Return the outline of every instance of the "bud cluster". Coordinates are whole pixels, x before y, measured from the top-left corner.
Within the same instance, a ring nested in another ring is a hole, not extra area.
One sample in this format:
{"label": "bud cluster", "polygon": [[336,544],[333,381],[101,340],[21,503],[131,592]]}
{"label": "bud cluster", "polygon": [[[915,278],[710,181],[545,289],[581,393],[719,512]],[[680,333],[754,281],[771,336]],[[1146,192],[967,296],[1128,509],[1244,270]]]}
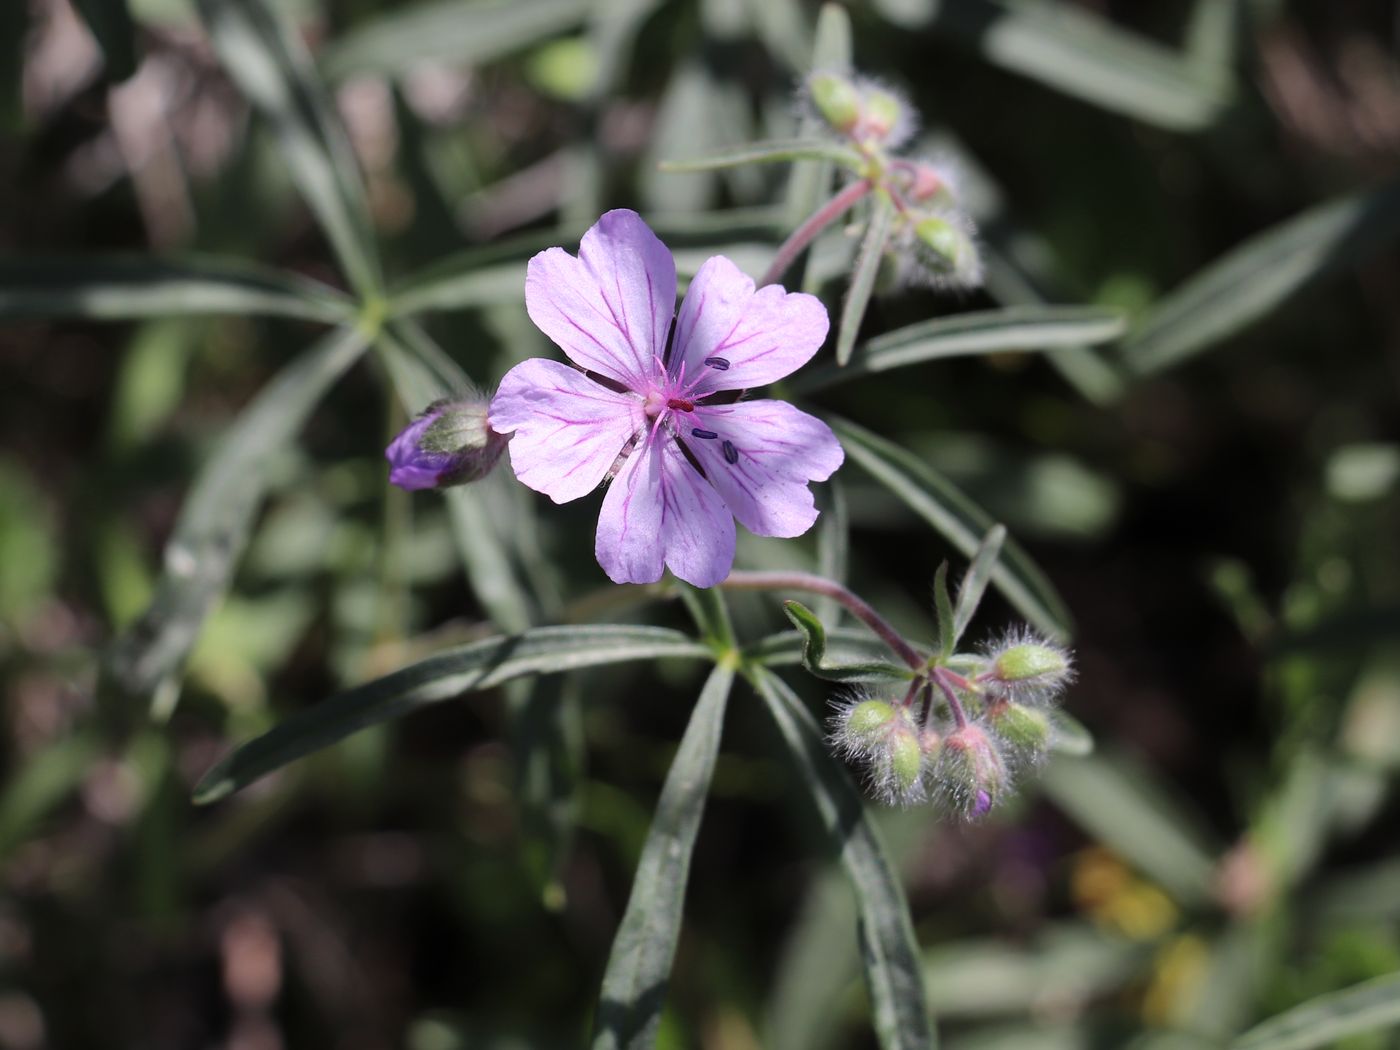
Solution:
{"label": "bud cluster", "polygon": [[975,225],[959,201],[953,169],[946,161],[903,156],[896,153],[911,137],[918,120],[907,99],[898,92],[869,78],[830,71],[817,71],[805,81],[805,97],[813,113],[825,127],[853,146],[862,160],[858,175],[869,180],[876,192],[887,197],[895,208],[895,230],[889,244],[900,263],[903,279],[941,286],[971,288],[982,282],[982,261],[975,242]]}
{"label": "bud cluster", "polygon": [[1019,775],[1033,768],[1047,755],[1052,733],[1050,710],[1074,675],[1070,652],[1022,629],[977,654],[960,654],[932,662],[925,672],[916,675],[902,701],[855,695],[839,700],[829,723],[831,744],[847,758],[864,766],[872,792],[889,803],[909,805],[932,801],[949,814],[974,821],[985,815],[1010,791]]}

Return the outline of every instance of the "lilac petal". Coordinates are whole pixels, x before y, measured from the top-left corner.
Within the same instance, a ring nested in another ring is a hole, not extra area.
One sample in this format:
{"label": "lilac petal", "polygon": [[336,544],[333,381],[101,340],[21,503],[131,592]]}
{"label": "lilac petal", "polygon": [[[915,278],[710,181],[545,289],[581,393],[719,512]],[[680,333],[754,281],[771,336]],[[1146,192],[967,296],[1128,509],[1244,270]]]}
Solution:
{"label": "lilac petal", "polygon": [[397,435],[386,450],[385,455],[391,466],[389,481],[399,488],[411,491],[437,487],[442,472],[452,466],[455,457],[448,454],[426,452],[419,448],[419,442],[423,434],[437,419],[439,412],[428,412],[416,419]]}
{"label": "lilac petal", "polygon": [[753,282],[729,259],[716,255],[703,264],[690,285],[679,313],[669,371],[678,377],[683,366],[686,384],[697,397],[716,391],[757,387],[783,378],[807,362],[821,346],[830,327],[826,309],[813,295],[785,292],[780,286],[770,285],[755,292]]}
{"label": "lilac petal", "polygon": [[610,390],[563,363],[538,358],[526,360],[508,371],[491,403],[489,424],[499,434],[513,434],[509,447],[512,468],[521,482],[561,504],[587,494],[600,483],[626,442],[647,424],[639,398]]}
{"label": "lilac petal", "polygon": [[656,356],[663,353],[675,306],[676,282],[674,259],[635,211],[616,210],[605,213],[583,238],[577,259],[560,248],[551,248],[533,257],[528,264],[525,291],[527,311],[533,322],[577,364],[642,392],[648,379],[657,375]]}
{"label": "lilac petal", "polygon": [[[750,531],[762,536],[793,537],[808,531],[818,515],[808,483],[827,479],[843,462],[844,452],[827,424],[787,403],[775,400],[754,400],[727,405],[699,406],[686,419],[679,433],[734,516]],[[695,437],[695,430],[713,437]]]}
{"label": "lilac petal", "polygon": [[618,583],[652,583],[660,579],[665,565],[679,578],[699,587],[711,587],[726,577],[732,567],[735,547],[735,521],[716,492],[688,461],[673,440],[663,434],[635,451],[609,489],[601,509],[595,547],[597,559],[611,580]]}

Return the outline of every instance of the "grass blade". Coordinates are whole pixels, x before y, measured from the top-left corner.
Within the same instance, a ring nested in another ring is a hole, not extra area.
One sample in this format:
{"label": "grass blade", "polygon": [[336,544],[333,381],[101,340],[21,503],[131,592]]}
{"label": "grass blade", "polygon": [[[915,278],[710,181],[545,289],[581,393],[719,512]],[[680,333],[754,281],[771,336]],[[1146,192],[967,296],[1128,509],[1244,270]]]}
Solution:
{"label": "grass blade", "polygon": [[844,303],[838,329],[835,356],[836,365],[843,368],[848,364],[866,311],[893,226],[894,206],[888,197],[880,194],[873,199],[868,225],[859,248]]}
{"label": "grass blade", "polygon": [[439,653],[393,673],[341,693],[313,707],[299,711],[268,732],[240,746],[213,767],[195,788],[194,801],[201,804],[218,800],[290,762],[328,746],[361,729],[398,718],[422,706],[489,688],[525,675],[554,673],[619,662],[670,657],[707,659],[711,651],[680,632],[663,628],[598,625],[536,628],[518,635],[494,637]]}
{"label": "grass blade", "polygon": [[[843,420],[830,420],[849,457],[884,485],[969,558],[976,551],[981,538],[995,523],[969,498],[915,455],[860,427]],[[1014,540],[1007,539],[1000,559],[991,572],[991,582],[1033,626],[1055,639],[1065,639],[1071,634],[1071,622],[1067,609],[1044,574]]]}
{"label": "grass blade", "polygon": [[918,947],[913,933],[907,901],[863,804],[847,773],[826,750],[819,726],[799,699],[780,678],[764,668],[754,668],[751,677],[784,738],[804,784],[811,793],[825,828],[854,887],[860,916],[859,936],[876,1033],[884,1050],[930,1050],[937,1044],[925,996]]}
{"label": "grass blade", "polygon": [[155,697],[159,709],[173,702],[181,669],[201,630],[204,621],[225,592],[266,489],[271,466],[334,382],[362,355],[367,343],[358,329],[342,329],[332,333],[281,370],[240,415],[196,480],[164,551],[164,570],[148,610],[112,646],[103,662],[108,681],[130,696]]}
{"label": "grass blade", "polygon": [[788,383],[791,390],[805,394],[849,379],[949,357],[1010,352],[1034,352],[1076,348],[1120,338],[1126,326],[1123,316],[1113,311],[1088,307],[1020,306],[937,318],[896,330],[868,341],[853,352],[846,367],[830,365],[805,370]]}
{"label": "grass blade", "polygon": [[288,164],[306,202],[316,216],[351,284],[362,294],[377,292],[382,282],[364,187],[349,141],[317,79],[309,54],[285,15],[269,0],[196,0],[212,42],[226,70],[245,95],[271,123]]}
{"label": "grass blade", "polygon": [[395,75],[406,73],[431,60],[461,66],[481,65],[579,27],[596,5],[592,0],[492,0],[470,3],[455,0],[390,7],[378,18],[368,19],[327,50],[324,65],[327,75],[334,80],[360,74]]}
{"label": "grass blade", "polygon": [[625,912],[612,946],[595,1017],[594,1050],[653,1047],[665,1000],[666,989],[679,934],[691,858],[718,753],[724,715],[733,680],[733,669],[716,665],[705,684],[667,776],[643,849]]}
{"label": "grass blade", "polygon": [[662,161],[659,165],[660,171],[680,173],[717,170],[757,163],[777,163],[806,160],[831,161],[855,169],[861,162],[859,155],[849,148],[821,138],[774,140],[744,143],[720,149],[702,157],[683,160]]}
{"label": "grass blade", "polygon": [[1304,287],[1338,270],[1357,265],[1400,236],[1400,183],[1392,183],[1380,189],[1317,206],[1246,241],[1159,301],[1121,348],[1126,366],[1144,376],[1164,369],[1216,345],[1272,312]]}
{"label": "grass blade", "polygon": [[121,256],[105,258],[0,260],[0,317],[58,317],[97,320],[117,320],[214,314],[278,316],[330,322],[344,321],[353,316],[353,306],[342,294],[315,281],[242,262],[213,258],[188,257],[168,260]]}
{"label": "grass blade", "polygon": [[1230,1043],[1230,1050],[1303,1050],[1330,1045],[1351,1035],[1400,1024],[1400,973],[1393,973],[1332,993],[1312,999],[1256,1026]]}

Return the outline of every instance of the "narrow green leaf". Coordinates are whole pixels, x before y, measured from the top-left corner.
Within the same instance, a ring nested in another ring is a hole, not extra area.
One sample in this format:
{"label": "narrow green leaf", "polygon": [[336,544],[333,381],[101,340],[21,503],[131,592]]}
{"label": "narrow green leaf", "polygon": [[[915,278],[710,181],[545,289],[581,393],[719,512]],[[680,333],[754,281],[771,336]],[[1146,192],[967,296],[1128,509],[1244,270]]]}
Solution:
{"label": "narrow green leaf", "polygon": [[423,706],[489,688],[525,675],[553,673],[627,661],[667,658],[707,659],[711,651],[680,632],[660,628],[611,625],[536,628],[518,635],[492,638],[444,651],[393,673],[341,693],[313,707],[298,711],[267,733],[241,745],[212,768],[197,785],[193,799],[201,804],[218,800],[282,766],[332,744],[361,729],[397,718]]}
{"label": "narrow green leaf", "polygon": [[[455,487],[440,493],[447,504],[454,535],[474,594],[499,628],[510,631],[521,631],[535,620],[534,602],[519,578],[488,502],[493,487],[505,480],[499,472],[470,485]],[[379,333],[379,350],[405,410],[414,415],[435,400],[460,394],[471,387],[468,379],[452,359],[412,322],[393,322]]]}
{"label": "narrow green leaf", "polygon": [[680,593],[703,638],[719,651],[732,650],[737,644],[727,606],[722,592],[716,587],[698,588],[682,582]]}
{"label": "narrow green leaf", "polygon": [[1007,536],[1006,528],[998,523],[987,531],[977,549],[959,587],[952,623],[952,643],[955,648],[974,616],[984,594]]}
{"label": "narrow green leaf", "polygon": [[1077,720],[1062,710],[1054,710],[1050,715],[1051,733],[1048,745],[1051,751],[1069,757],[1084,757],[1093,753],[1095,746],[1094,740],[1088,729]]}
{"label": "narrow green leaf", "polygon": [[[876,665],[888,662],[889,648],[865,629],[840,627],[826,628],[823,624],[825,655],[829,663],[841,665]],[[801,630],[778,632],[744,648],[744,660],[770,667],[795,666],[803,663],[808,636]],[[899,678],[906,681],[910,675],[900,668]]]}
{"label": "narrow green leaf", "polygon": [[522,857],[546,907],[557,912],[567,903],[561,875],[576,829],[585,754],[578,676],[568,674],[513,683],[521,687],[519,696],[508,697],[509,735],[515,761]]}
{"label": "narrow green leaf", "polygon": [[1215,75],[1203,75],[1190,59],[1138,35],[1119,29],[1102,17],[1064,3],[1041,0],[962,0],[955,4],[938,4],[934,21],[935,31],[945,32],[971,46],[992,63],[1103,108],[1172,130],[1191,131],[1210,127],[1219,119],[1229,102],[1228,86]]}
{"label": "narrow green leaf", "polygon": [[978,311],[925,321],[881,335],[856,349],[845,367],[827,365],[803,371],[787,383],[792,391],[808,393],[849,379],[949,357],[1014,352],[1035,352],[1069,349],[1107,342],[1122,336],[1126,326],[1123,316],[1115,311],[1085,307],[1039,306],[1015,306],[996,310]]}
{"label": "narrow green leaf", "polygon": [[1067,760],[1053,759],[1046,767],[1041,781],[1047,795],[1072,818],[1185,905],[1210,898],[1215,867],[1211,852],[1203,844],[1194,824],[1153,780],[1148,771],[1119,758],[1098,755]]}
{"label": "narrow green leaf", "polygon": [[1157,372],[1216,345],[1275,310],[1304,287],[1336,271],[1355,266],[1393,242],[1400,233],[1400,182],[1392,182],[1377,190],[1320,205],[1251,238],[1159,301],[1121,348],[1126,366],[1141,376]]}
{"label": "narrow green leaf", "polygon": [[945,661],[953,655],[956,643],[955,620],[952,602],[947,583],[949,565],[945,559],[938,567],[935,573],[933,588],[937,625],[939,637],[939,654],[941,659]]}
{"label": "narrow green leaf", "polygon": [[[888,441],[847,421],[835,419],[830,421],[849,457],[883,484],[966,556],[973,556],[981,538],[994,523],[969,498],[919,458]],[[992,583],[1031,624],[1051,637],[1063,640],[1071,634],[1071,622],[1066,608],[1046,577],[1015,540],[1007,539],[1001,557],[990,573]]]}
{"label": "narrow green leaf", "polygon": [[626,910],[615,938],[603,981],[594,1027],[593,1050],[644,1050],[654,1045],[680,929],[691,858],[718,753],[725,710],[733,679],[732,668],[716,665],[705,684],[667,776],[643,849]]}
{"label": "narrow green leaf", "polygon": [[860,916],[859,935],[875,1030],[883,1050],[933,1050],[937,1041],[925,995],[919,954],[904,893],[886,857],[881,841],[845,769],[827,752],[819,726],[797,696],[773,673],[761,667],[752,670],[752,679],[787,744],[805,790],[810,792],[835,851],[853,884]]}
{"label": "narrow green leaf", "polygon": [[327,75],[335,80],[361,74],[400,75],[433,61],[462,66],[481,65],[579,27],[596,5],[594,0],[483,0],[470,3],[458,0],[390,6],[380,16],[363,21],[358,27],[328,49],[324,62]]}
{"label": "narrow green leaf", "polygon": [[[817,524],[816,536],[818,575],[841,584],[846,580],[849,557],[850,535],[849,517],[844,487],[838,476],[833,476],[825,484],[815,487],[816,499],[820,514]],[[829,596],[821,596],[817,599],[815,613],[825,623],[839,623],[844,610],[837,600]]]}
{"label": "narrow green leaf", "polygon": [[851,663],[826,662],[827,636],[823,624],[810,609],[795,600],[786,600],[783,607],[788,619],[796,626],[803,637],[802,664],[808,672],[823,679],[840,682],[890,681],[908,681],[912,676],[910,670],[886,660],[874,660]]}
{"label": "narrow green leaf", "polygon": [[845,367],[849,361],[874,288],[875,282],[893,226],[894,208],[890,199],[882,194],[873,198],[868,225],[859,247],[839,322],[835,352],[835,359],[837,367]]}
{"label": "narrow green leaf", "polygon": [[861,157],[852,149],[821,138],[772,140],[739,144],[717,150],[705,156],[691,159],[663,161],[659,164],[660,170],[670,172],[693,172],[715,170],[759,163],[779,163],[806,160],[830,161],[854,169],[861,164]]}
{"label": "narrow green leaf", "polygon": [[301,193],[316,216],[351,284],[363,294],[376,294],[382,283],[363,182],[349,141],[317,78],[309,55],[283,10],[269,0],[196,0],[215,50],[235,83],[270,122]]}
{"label": "narrow green leaf", "polygon": [[109,82],[126,81],[137,68],[136,29],[126,0],[75,0],[75,6],[101,49],[105,60],[105,77]]}
{"label": "narrow green leaf", "polygon": [[225,592],[267,487],[271,467],[331,386],[363,353],[367,340],[358,329],[342,329],[332,333],[281,370],[238,417],[196,479],[164,551],[164,569],[151,604],[135,624],[115,640],[103,660],[108,681],[130,696],[157,697],[162,706],[172,701],[182,667],[199,636],[203,623]]}
{"label": "narrow green leaf", "polygon": [[0,317],[70,317],[97,320],[116,320],[213,314],[281,316],[331,322],[344,321],[353,316],[353,307],[344,295],[318,282],[251,264],[209,257],[189,257],[165,260],[122,256],[103,258],[0,260]]}

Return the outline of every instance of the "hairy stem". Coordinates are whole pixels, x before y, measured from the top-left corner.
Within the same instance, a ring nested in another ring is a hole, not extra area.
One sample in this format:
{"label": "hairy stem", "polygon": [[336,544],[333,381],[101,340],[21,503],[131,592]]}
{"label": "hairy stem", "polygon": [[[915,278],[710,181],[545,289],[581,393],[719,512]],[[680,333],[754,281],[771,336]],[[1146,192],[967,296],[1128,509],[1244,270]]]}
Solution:
{"label": "hairy stem", "polygon": [[822,231],[873,189],[870,179],[860,179],[843,189],[821,206],[808,218],[794,230],[779,248],[772,263],[759,282],[759,287],[777,283],[796,259]]}
{"label": "hairy stem", "polygon": [[950,712],[958,729],[966,728],[968,719],[952,685],[948,680],[948,673],[945,668],[935,667],[932,672],[933,681],[940,687],[949,706]]}
{"label": "hairy stem", "polygon": [[847,588],[833,580],[807,573],[734,571],[718,586],[729,589],[744,590],[793,590],[813,593],[834,599],[881,638],[900,659],[913,669],[922,670],[927,662],[902,635],[866,602]]}

